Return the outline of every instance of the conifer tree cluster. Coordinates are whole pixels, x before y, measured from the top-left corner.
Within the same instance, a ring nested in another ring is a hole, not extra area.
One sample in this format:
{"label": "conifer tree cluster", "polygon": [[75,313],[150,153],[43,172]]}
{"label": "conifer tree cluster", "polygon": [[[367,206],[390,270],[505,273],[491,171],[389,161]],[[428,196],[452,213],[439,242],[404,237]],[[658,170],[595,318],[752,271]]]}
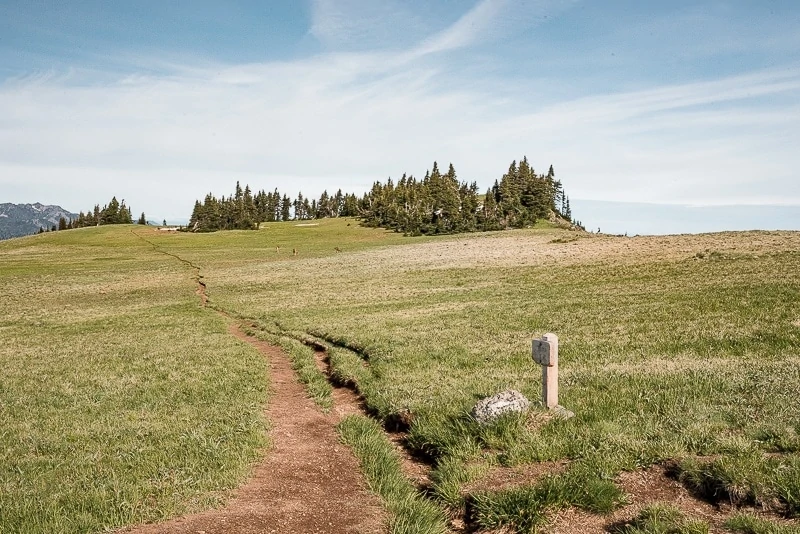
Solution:
{"label": "conifer tree cluster", "polygon": [[[52,231],[111,224],[133,224],[131,210],[126,204],[124,198],[120,203],[114,195],[108,204],[101,209],[99,205],[95,205],[94,208],[85,214],[81,211],[76,219],[72,220],[68,220],[63,217],[60,218],[58,226],[51,228]],[[143,212],[139,224],[147,224],[141,222],[144,218]]]}
{"label": "conifer tree cluster", "polygon": [[538,176],[524,157],[519,163],[512,162],[506,174],[481,196],[476,183],[459,182],[452,163],[445,174],[441,173],[436,162],[421,181],[405,175],[395,184],[390,178],[386,183],[376,182],[368,193],[359,202],[360,215],[365,225],[393,229],[410,235],[467,232],[519,228],[534,224],[538,219],[549,218],[552,213],[570,222],[572,217],[569,201],[551,166],[547,174]]}
{"label": "conifer tree cluster", "polygon": [[537,174],[524,156],[520,162],[512,162],[507,172],[484,193],[480,193],[476,182],[468,183],[459,181],[452,163],[445,174],[441,172],[436,161],[421,181],[404,174],[396,183],[390,178],[385,182],[376,181],[369,192],[358,198],[353,194],[343,194],[340,188],[334,196],[324,192],[319,199],[309,199],[300,192],[294,200],[276,189],[269,194],[262,190],[254,196],[248,184],[243,190],[238,181],[233,196],[218,199],[209,193],[202,202],[196,201],[187,230],[202,232],[233,229],[257,229],[260,222],[316,219],[343,216],[360,218],[364,226],[389,228],[409,235],[454,233],[519,228],[532,225],[539,219],[549,219],[552,214],[573,224],[569,200],[552,167],[546,174]]}
{"label": "conifer tree cluster", "polygon": [[243,190],[238,181],[234,194],[229,197],[216,198],[210,192],[202,202],[196,201],[187,229],[202,232],[235,229],[257,229],[259,222],[271,222],[316,219],[330,217],[348,216],[353,217],[358,216],[358,200],[354,194],[344,195],[340,189],[334,196],[325,191],[319,199],[310,199],[301,193],[293,200],[287,194],[282,194],[276,189],[269,194],[263,190],[254,195],[247,184]]}

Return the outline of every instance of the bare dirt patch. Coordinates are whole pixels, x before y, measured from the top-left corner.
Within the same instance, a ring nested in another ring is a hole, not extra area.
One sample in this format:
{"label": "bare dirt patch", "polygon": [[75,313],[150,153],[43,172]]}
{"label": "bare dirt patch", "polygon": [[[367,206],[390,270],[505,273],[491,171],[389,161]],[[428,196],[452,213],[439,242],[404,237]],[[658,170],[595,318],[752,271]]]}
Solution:
{"label": "bare dirt patch", "polygon": [[720,525],[724,518],[721,512],[711,505],[696,499],[679,483],[667,477],[663,467],[653,467],[647,470],[624,473],[618,477],[617,482],[626,494],[629,503],[607,516],[593,514],[574,508],[558,511],[547,531],[553,534],[606,533],[612,525],[624,523],[633,519],[643,507],[657,503],[666,503],[677,508],[690,517],[707,521],[714,527]]}
{"label": "bare dirt patch", "polygon": [[[664,466],[654,466],[649,469],[623,473],[615,481],[627,495],[628,503],[611,514],[605,516],[594,514],[574,508],[558,511],[545,531],[552,534],[577,534],[608,533],[614,525],[620,525],[630,521],[645,507],[659,503],[674,507],[681,511],[686,517],[707,522],[710,526],[710,532],[723,532],[722,526],[724,522],[736,513],[743,512],[758,514],[754,509],[735,509],[729,506],[715,506],[695,497],[679,482],[669,477]],[[783,520],[773,515],[763,515],[767,519],[794,526],[792,521]]]}
{"label": "bare dirt patch", "polygon": [[563,472],[570,463],[565,460],[557,461],[543,462],[512,467],[497,467],[490,469],[485,475],[461,488],[463,494],[470,494],[482,491],[499,491],[525,485],[532,485],[545,476]]}
{"label": "bare dirt patch", "polygon": [[266,415],[272,426],[270,433],[272,446],[261,463],[254,469],[251,479],[235,491],[234,496],[223,508],[186,516],[162,523],[134,527],[121,531],[131,534],[177,533],[184,534],[242,533],[246,534],[287,533],[383,533],[385,515],[377,497],[368,492],[357,461],[350,450],[339,441],[335,425],[344,413],[335,409],[331,415],[324,415],[316,409],[297,380],[286,355],[279,349],[267,343],[248,336],[237,326],[233,326],[230,333],[259,349],[269,360],[272,393]]}

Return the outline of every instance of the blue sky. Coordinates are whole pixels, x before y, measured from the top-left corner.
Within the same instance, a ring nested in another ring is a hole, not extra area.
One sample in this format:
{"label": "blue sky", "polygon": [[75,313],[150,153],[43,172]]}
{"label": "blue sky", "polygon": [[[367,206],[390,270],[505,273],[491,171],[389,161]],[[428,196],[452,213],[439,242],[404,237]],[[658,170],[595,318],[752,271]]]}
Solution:
{"label": "blue sky", "polygon": [[[83,211],[116,195],[157,221],[187,219],[196,197],[229,194],[237,180],[254,188],[317,196],[325,189],[364,192],[375,179],[424,174],[434,161],[454,164],[460,178],[487,187],[524,154],[540,173],[552,164],[572,200],[574,214],[590,228],[616,233],[668,233],[750,228],[800,228],[800,4],[796,2],[617,2],[505,0],[423,2],[359,0],[270,2],[144,1],[5,1],[0,4],[0,202],[45,202]],[[604,209],[625,202],[630,209]]]}

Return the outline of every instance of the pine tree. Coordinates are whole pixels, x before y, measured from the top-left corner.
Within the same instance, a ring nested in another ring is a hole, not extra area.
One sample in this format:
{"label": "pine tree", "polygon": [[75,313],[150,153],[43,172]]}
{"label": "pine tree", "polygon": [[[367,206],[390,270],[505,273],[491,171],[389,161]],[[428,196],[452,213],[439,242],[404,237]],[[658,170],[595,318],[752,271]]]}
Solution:
{"label": "pine tree", "polygon": [[304,207],[304,202],[305,200],[301,192],[299,192],[297,197],[293,203],[294,213],[294,220],[301,220],[305,218]]}
{"label": "pine tree", "polygon": [[[482,230],[486,231],[499,229],[496,187],[487,189],[484,199],[481,214],[482,212]],[[495,186],[498,184],[495,181]]]}
{"label": "pine tree", "polygon": [[117,221],[120,224],[133,224],[132,214],[130,208],[125,204],[125,200],[123,199],[120,204],[119,214]]}
{"label": "pine tree", "polygon": [[146,217],[144,212],[142,212],[140,217],[138,220],[138,224],[141,225],[146,225],[147,223]]}
{"label": "pine tree", "polygon": [[100,217],[97,224],[114,224],[118,223],[119,213],[119,209],[120,205],[118,201],[114,195],[108,205],[104,207],[100,214]]}
{"label": "pine tree", "polygon": [[523,209],[521,201],[521,189],[519,181],[519,175],[516,161],[512,161],[508,171],[502,178],[499,185],[499,197],[498,206],[501,219],[500,223],[501,227],[519,227],[524,224]]}
{"label": "pine tree", "polygon": [[281,203],[281,219],[279,220],[285,221],[289,221],[290,219],[292,203],[288,195],[284,194]]}
{"label": "pine tree", "polygon": [[443,231],[448,233],[459,230],[458,221],[460,217],[461,205],[460,185],[457,179],[454,167],[450,162],[448,172],[441,178],[438,201],[441,212],[439,220],[439,228]]}
{"label": "pine tree", "polygon": [[348,194],[345,195],[341,211],[341,216],[346,217],[357,217],[359,214],[358,204],[358,200],[355,194]]}

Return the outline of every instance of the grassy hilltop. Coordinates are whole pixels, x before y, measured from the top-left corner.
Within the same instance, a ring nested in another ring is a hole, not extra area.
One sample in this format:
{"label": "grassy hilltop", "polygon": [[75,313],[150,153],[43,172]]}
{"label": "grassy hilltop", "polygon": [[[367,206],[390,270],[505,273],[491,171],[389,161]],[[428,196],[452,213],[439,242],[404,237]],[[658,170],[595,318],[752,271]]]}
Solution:
{"label": "grassy hilltop", "polygon": [[[87,228],[0,243],[0,359],[4,373],[0,380],[0,532],[88,531],[167,516],[208,505],[240,481],[264,444],[261,414],[268,379],[262,358],[226,334],[226,318],[199,305],[195,266],[206,283],[210,306],[254,324],[263,335],[328,341],[335,375],[359,388],[373,414],[383,421],[409,424],[409,445],[435,462],[430,499],[453,515],[467,513],[474,526],[529,532],[565,506],[605,514],[626,500],[615,479],[620,473],[670,461],[677,477],[704,497],[769,511],[775,519],[800,515],[800,409],[800,233],[757,232],[627,238],[587,234],[546,227],[489,234],[415,238],[358,226],[353,220],[333,219],[312,224],[274,223],[257,230],[196,235],[170,233],[134,226]],[[511,386],[538,400],[541,372],[530,360],[530,339],[551,330],[560,336],[561,404],[577,414],[571,420],[549,420],[544,416],[508,417],[488,429],[477,427],[466,414],[476,400]],[[521,466],[550,461],[564,467],[526,484],[491,490],[481,486],[481,478],[496,466]],[[377,427],[352,423],[341,430],[351,442],[353,433],[375,433]],[[736,532],[759,532],[747,519],[737,519]],[[434,519],[425,528],[430,532],[446,528]]]}

